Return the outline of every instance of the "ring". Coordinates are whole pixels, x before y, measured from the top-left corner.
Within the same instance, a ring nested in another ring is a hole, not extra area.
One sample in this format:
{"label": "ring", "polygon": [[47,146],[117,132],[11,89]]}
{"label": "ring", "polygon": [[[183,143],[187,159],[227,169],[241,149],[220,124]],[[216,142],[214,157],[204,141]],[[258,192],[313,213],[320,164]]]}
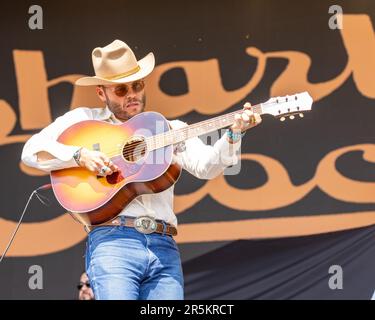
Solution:
{"label": "ring", "polygon": [[255,124],[256,122],[255,116],[251,116],[250,119],[250,124]]}
{"label": "ring", "polygon": [[100,172],[103,176],[106,172],[108,168],[107,166],[103,166],[100,171]]}

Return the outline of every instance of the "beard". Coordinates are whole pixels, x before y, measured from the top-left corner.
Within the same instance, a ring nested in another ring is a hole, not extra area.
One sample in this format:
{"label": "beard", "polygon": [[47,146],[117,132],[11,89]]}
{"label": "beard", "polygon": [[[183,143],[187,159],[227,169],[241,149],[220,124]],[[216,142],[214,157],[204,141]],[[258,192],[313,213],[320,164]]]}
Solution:
{"label": "beard", "polygon": [[79,298],[79,300],[92,300],[94,299],[92,295],[88,293],[80,293]]}
{"label": "beard", "polygon": [[[130,100],[124,100],[123,104],[122,104],[112,101],[107,97],[106,98],[106,102],[109,109],[110,109],[117,119],[124,121],[128,120],[134,116],[144,111],[146,102],[146,96],[144,93],[140,99],[135,98]],[[127,107],[127,105],[133,103],[137,103],[138,105]]]}

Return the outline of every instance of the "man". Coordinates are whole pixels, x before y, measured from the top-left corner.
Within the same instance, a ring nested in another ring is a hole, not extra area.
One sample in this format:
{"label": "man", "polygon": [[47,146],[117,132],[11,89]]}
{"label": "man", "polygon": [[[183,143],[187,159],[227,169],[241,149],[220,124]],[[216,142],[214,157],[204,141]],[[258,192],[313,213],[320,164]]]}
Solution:
{"label": "man", "polygon": [[77,286],[78,291],[79,289],[79,294],[78,299],[81,300],[94,300],[94,294],[90,285],[89,279],[86,273],[87,272],[83,272],[80,277],[80,281],[78,285]]}
{"label": "man", "polygon": [[[143,195],[133,200],[120,214],[117,218],[105,225],[93,228],[88,236],[86,255],[86,268],[96,299],[183,299],[183,278],[178,248],[173,237],[176,233],[177,219],[173,211],[173,186],[160,193]],[[30,138],[23,150],[22,159],[25,164],[47,171],[77,166],[81,166],[99,175],[109,175],[119,170],[106,154],[77,146],[69,146],[56,142],[59,135],[68,127],[83,120],[93,119],[119,124],[144,111],[145,107],[145,85],[144,78],[152,72],[155,62],[152,52],[138,62],[129,46],[120,40],[116,40],[107,46],[95,48],[92,52],[92,60],[96,76],[80,78],[75,84],[85,86],[95,86],[97,95],[107,106],[103,108],[77,108],[60,117],[39,133]],[[224,169],[239,162],[236,152],[240,149],[241,132],[261,123],[260,115],[251,113],[249,104],[244,107],[242,114],[236,116],[235,121],[227,132],[212,146],[206,145],[198,137],[189,139],[175,147],[174,160],[184,169],[200,179],[211,179],[223,173]],[[151,217],[163,231],[148,233],[147,225],[144,230],[135,227],[143,216]],[[184,127],[188,125],[180,120],[168,121],[172,129]]]}

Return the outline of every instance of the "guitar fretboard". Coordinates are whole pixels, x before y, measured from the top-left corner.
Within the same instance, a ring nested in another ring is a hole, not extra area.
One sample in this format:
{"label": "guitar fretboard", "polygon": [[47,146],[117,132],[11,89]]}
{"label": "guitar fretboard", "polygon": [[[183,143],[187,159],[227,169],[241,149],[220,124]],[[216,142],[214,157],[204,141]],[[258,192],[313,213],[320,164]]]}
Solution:
{"label": "guitar fretboard", "polygon": [[[176,144],[191,138],[206,134],[232,125],[234,121],[236,114],[240,114],[244,111],[239,110],[234,112],[233,112],[206,120],[177,129],[173,129],[169,131],[158,134],[147,138],[146,141],[148,150],[153,150],[165,147],[166,146]],[[262,114],[262,104],[258,104],[251,107],[254,113]]]}

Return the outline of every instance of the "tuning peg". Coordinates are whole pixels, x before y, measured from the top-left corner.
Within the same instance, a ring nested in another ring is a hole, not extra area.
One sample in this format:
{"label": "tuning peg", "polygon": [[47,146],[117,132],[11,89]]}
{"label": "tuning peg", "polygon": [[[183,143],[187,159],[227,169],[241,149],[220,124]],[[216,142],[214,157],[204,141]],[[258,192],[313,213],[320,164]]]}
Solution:
{"label": "tuning peg", "polygon": [[286,118],[285,117],[281,117],[280,120],[282,122],[286,120]]}
{"label": "tuning peg", "polygon": [[295,118],[294,114],[293,116],[292,114],[289,118],[292,120]]}
{"label": "tuning peg", "polygon": [[305,117],[304,116],[303,113],[300,113],[299,116],[301,118]]}

